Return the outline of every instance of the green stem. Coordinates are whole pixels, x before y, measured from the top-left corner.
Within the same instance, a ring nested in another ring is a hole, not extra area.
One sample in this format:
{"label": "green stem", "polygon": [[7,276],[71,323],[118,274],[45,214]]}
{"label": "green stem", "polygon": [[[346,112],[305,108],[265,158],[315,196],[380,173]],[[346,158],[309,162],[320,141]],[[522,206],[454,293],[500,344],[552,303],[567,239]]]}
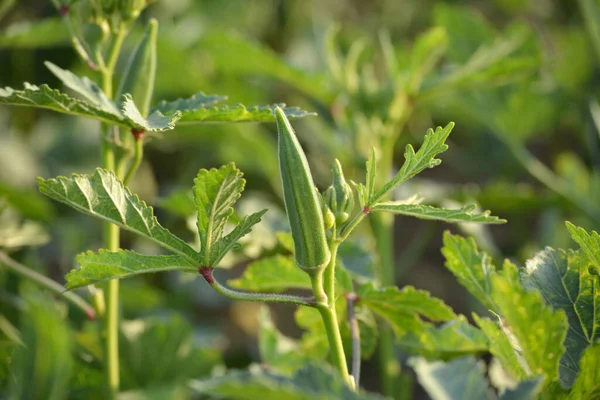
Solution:
{"label": "green stem", "polygon": [[557,175],[529,152],[523,145],[516,143],[506,143],[513,155],[526,170],[535,178],[553,191],[567,200],[578,208],[590,218],[599,223],[600,223],[600,209],[586,198],[580,196],[572,190],[569,184],[563,179]]}
{"label": "green stem", "polygon": [[[120,386],[119,367],[118,333],[119,327],[119,280],[115,279],[108,282],[105,286],[105,296],[106,302],[104,323],[105,335],[105,366],[106,394],[107,398],[113,400],[117,398]],[[113,79],[114,71],[124,39],[127,34],[126,29],[119,29],[111,44],[108,54],[108,62],[102,70],[102,88],[108,99],[113,97]],[[115,172],[116,163],[112,139],[108,133],[112,127],[107,127],[101,138],[101,145],[103,168]],[[120,247],[120,232],[118,226],[106,222],[103,236],[104,247],[111,251],[117,251]]]}
{"label": "green stem", "polygon": [[597,56],[600,61],[600,24],[598,21],[598,12],[597,7],[593,0],[579,0],[579,5],[584,22],[584,24],[592,43]]}
{"label": "green stem", "polygon": [[74,305],[83,311],[87,315],[89,319],[93,319],[96,317],[96,313],[93,307],[86,301],[75,293],[65,291],[64,287],[46,276],[42,275],[13,259],[4,252],[0,251],[0,262],[17,274],[32,281],[41,286],[55,293],[63,296]]}
{"label": "green stem", "polygon": [[126,186],[129,181],[134,175],[137,170],[141,164],[143,157],[143,135],[139,137],[135,136],[134,158],[131,163],[123,181],[123,184]]}
{"label": "green stem", "polygon": [[336,298],[334,281],[335,267],[338,247],[341,242],[332,240],[330,243],[330,250],[331,258],[327,266],[324,271],[325,280],[321,282],[320,273],[314,274],[311,278],[316,299],[326,297],[327,303],[319,302],[317,308],[321,315],[329,344],[332,364],[338,370],[348,383],[350,387],[354,388],[354,381],[349,373],[338,321],[335,308]]}
{"label": "green stem", "polygon": [[200,268],[199,272],[215,291],[225,296],[235,300],[259,302],[269,302],[295,304],[296,305],[311,307],[317,307],[318,305],[314,297],[308,297],[271,293],[254,293],[242,292],[231,289],[223,285],[216,280],[213,275],[213,268],[206,267],[204,268]]}

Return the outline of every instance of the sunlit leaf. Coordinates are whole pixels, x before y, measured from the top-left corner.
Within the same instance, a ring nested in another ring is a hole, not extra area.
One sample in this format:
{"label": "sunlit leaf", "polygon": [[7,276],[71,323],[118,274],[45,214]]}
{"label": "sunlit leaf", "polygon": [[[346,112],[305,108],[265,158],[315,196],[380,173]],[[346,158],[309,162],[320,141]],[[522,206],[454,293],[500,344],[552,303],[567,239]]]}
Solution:
{"label": "sunlit leaf", "polygon": [[160,225],[154,215],[152,207],[149,207],[135,195],[130,192],[116,177],[114,173],[99,168],[92,176],[75,174],[70,177],[59,177],[55,179],[47,179],[37,178],[42,193],[79,211],[92,216],[115,224],[124,229],[129,230],[141,236],[149,239],[168,250],[186,258],[192,262],[198,260],[198,254],[193,248]]}
{"label": "sunlit leaf", "polygon": [[101,250],[96,253],[90,251],[77,256],[77,261],[81,268],[73,270],[66,275],[67,284],[66,289],[71,289],[118,278],[122,279],[141,274],[178,270],[190,272],[194,273],[198,271],[197,263],[190,262],[189,258],[176,255],[155,256],[153,255],[143,255],[132,251],[122,250],[115,252]]}
{"label": "sunlit leaf", "polygon": [[527,290],[520,284],[518,268],[509,262],[505,261],[502,271],[492,277],[492,299],[497,306],[499,313],[506,322],[507,328],[514,336],[518,342],[519,350],[522,354],[533,376],[543,375],[548,381],[557,379],[559,374],[559,361],[565,351],[564,341],[567,333],[567,318],[562,310],[553,311],[551,307],[547,305],[539,292]]}
{"label": "sunlit leaf", "polygon": [[218,169],[201,169],[194,181],[194,197],[198,214],[197,225],[201,243],[200,258],[203,266],[215,267],[223,256],[235,246],[238,240],[250,231],[253,225],[259,222],[266,209],[246,217],[227,235],[223,237],[225,225],[233,213],[233,206],[239,198],[244,188],[245,182],[240,171],[231,163]]}
{"label": "sunlit leaf", "polygon": [[283,291],[289,289],[304,289],[311,290],[312,288],[310,279],[308,275],[298,267],[293,257],[277,255],[275,256],[263,258],[248,265],[240,278],[235,279],[228,282],[230,286],[251,291]]}
{"label": "sunlit leaf", "polygon": [[460,283],[486,307],[495,311],[496,307],[491,297],[491,277],[494,272],[494,266],[492,265],[491,258],[486,253],[478,251],[475,241],[471,238],[467,239],[445,232],[444,235],[444,246],[441,251],[446,259],[446,267],[453,273]]}
{"label": "sunlit leaf", "polygon": [[364,305],[376,314],[386,320],[392,327],[399,338],[408,332],[422,330],[425,323],[419,316],[423,316],[433,321],[447,321],[456,317],[456,316],[450,307],[444,304],[442,300],[431,297],[428,292],[414,289],[413,287],[407,286],[400,290],[396,287],[389,287],[378,290],[372,284],[368,284],[361,287],[358,293],[360,304]]}
{"label": "sunlit leaf", "polygon": [[476,206],[472,204],[463,207],[459,209],[450,209],[438,208],[433,206],[418,204],[405,204],[391,201],[378,203],[371,207],[371,211],[381,211],[390,212],[396,214],[410,216],[422,219],[433,220],[438,220],[450,223],[459,223],[472,222],[494,224],[504,223],[507,221],[491,215],[491,211],[487,211],[480,213],[472,213]]}
{"label": "sunlit leaf", "polygon": [[441,163],[440,159],[435,158],[437,155],[447,150],[448,146],[445,143],[455,124],[451,122],[444,128],[439,127],[435,130],[429,129],[426,134],[422,145],[416,153],[411,145],[407,145],[405,153],[405,161],[400,170],[393,179],[377,192],[372,197],[369,201],[370,204],[375,204],[384,196],[389,192],[416,175],[426,169],[434,167]]}

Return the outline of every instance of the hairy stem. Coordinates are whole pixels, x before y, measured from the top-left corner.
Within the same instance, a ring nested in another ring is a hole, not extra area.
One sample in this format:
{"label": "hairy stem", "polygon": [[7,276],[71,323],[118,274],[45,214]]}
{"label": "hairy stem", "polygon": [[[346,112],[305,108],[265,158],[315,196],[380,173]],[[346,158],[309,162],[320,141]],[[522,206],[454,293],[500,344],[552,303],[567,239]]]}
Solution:
{"label": "hairy stem", "polygon": [[[108,282],[105,286],[105,296],[106,302],[104,323],[105,343],[105,360],[106,398],[112,400],[117,398],[120,386],[118,336],[119,324],[119,280],[115,279]],[[108,62],[102,70],[101,79],[102,88],[107,97],[113,98],[113,79],[114,71],[127,30],[121,28],[113,39],[108,54]],[[107,134],[101,135],[101,147],[103,168],[111,171],[115,171],[116,164],[114,148],[109,133],[111,127],[102,130]],[[120,247],[120,232],[118,226],[105,222],[103,233],[103,243],[105,248],[111,251],[117,251]]]}
{"label": "hairy stem", "polygon": [[352,379],[349,373],[338,321],[335,308],[336,297],[334,279],[337,250],[339,245],[339,241],[330,241],[330,248],[331,258],[324,272],[326,281],[322,283],[312,276],[313,288],[316,297],[318,293],[324,293],[327,299],[326,303],[320,302],[316,305],[321,315],[329,344],[332,364],[341,374],[352,388],[355,388]]}
{"label": "hairy stem", "polygon": [[63,295],[66,299],[85,313],[89,319],[95,319],[96,313],[95,308],[78,295],[71,292],[65,292],[64,287],[53,280],[45,276],[38,273],[32,269],[20,263],[13,259],[4,252],[0,251],[0,262],[17,274],[36,283],[37,284],[57,294]]}
{"label": "hairy stem", "polygon": [[225,296],[235,300],[259,302],[266,302],[285,303],[317,308],[318,304],[314,297],[308,297],[271,293],[256,293],[242,292],[231,289],[223,285],[216,280],[213,274],[213,268],[209,267],[201,267],[199,272],[214,290]]}

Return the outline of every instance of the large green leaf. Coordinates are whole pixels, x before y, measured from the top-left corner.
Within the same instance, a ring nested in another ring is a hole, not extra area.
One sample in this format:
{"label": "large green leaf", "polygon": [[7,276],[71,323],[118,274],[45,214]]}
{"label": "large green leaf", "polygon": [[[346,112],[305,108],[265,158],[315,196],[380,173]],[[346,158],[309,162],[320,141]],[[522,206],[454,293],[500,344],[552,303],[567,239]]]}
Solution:
{"label": "large green leaf", "polygon": [[118,115],[119,111],[114,102],[107,97],[97,84],[86,77],[81,78],[74,74],[69,70],[65,70],[48,61],[47,60],[44,64],[66,87],[74,91],[83,97],[87,102],[92,104],[102,110],[111,114]]}
{"label": "large green leaf", "polygon": [[248,265],[241,277],[228,282],[230,286],[251,291],[282,291],[290,289],[304,289],[311,290],[312,288],[310,279],[308,275],[298,267],[293,257],[278,255],[270,257],[263,258]]}
{"label": "large green leaf", "polygon": [[600,344],[596,344],[588,347],[581,358],[579,367],[580,372],[572,387],[572,389],[568,397],[569,400],[592,400],[600,398]]}
{"label": "large green leaf", "polygon": [[453,273],[460,283],[486,307],[492,310],[496,310],[496,306],[491,297],[491,277],[494,273],[494,266],[492,265],[491,258],[486,253],[478,251],[475,241],[471,238],[467,239],[445,232],[444,235],[442,252],[446,260],[446,267]]}
{"label": "large green leaf", "polygon": [[10,87],[0,88],[0,104],[4,104],[16,106],[22,106],[42,108],[48,109],[62,113],[86,117],[98,120],[102,122],[128,127],[119,113],[108,112],[95,105],[72,97],[48,86],[44,84],[39,87],[25,82],[23,90],[16,90]]}
{"label": "large green leaf", "polygon": [[590,275],[589,261],[587,256],[581,251],[567,251],[547,248],[531,259],[527,261],[525,270],[521,278],[525,287],[539,291],[543,296],[546,302],[556,310],[563,310],[567,316],[569,329],[565,343],[566,351],[560,360],[560,383],[567,388],[571,387],[579,371],[580,360],[586,348],[600,339],[600,281],[598,275]]}
{"label": "large green leaf", "polygon": [[584,229],[576,226],[567,221],[566,224],[569,231],[574,241],[578,243],[582,249],[592,262],[596,264],[596,267],[600,268],[600,236],[595,230],[589,233]]}
{"label": "large green leaf", "polygon": [[177,270],[192,272],[198,272],[198,264],[191,261],[189,258],[177,255],[167,255],[163,256],[153,255],[143,255],[132,251],[122,250],[115,252],[101,250],[96,253],[90,251],[77,255],[77,261],[80,265],[80,268],[69,272],[66,276],[67,283],[66,286],[68,290],[117,278],[125,278],[141,274]]}
{"label": "large green leaf", "polygon": [[436,130],[429,129],[426,134],[422,145],[416,153],[411,145],[407,145],[405,152],[405,161],[400,170],[393,179],[371,197],[368,204],[372,205],[376,203],[389,192],[424,170],[428,168],[433,168],[441,163],[440,159],[435,158],[437,155],[447,150],[448,146],[445,143],[455,124],[452,122],[445,127],[437,127]]}
{"label": "large green leaf", "polygon": [[352,391],[339,374],[326,365],[319,365],[307,364],[290,376],[283,376],[269,370],[254,366],[248,371],[231,371],[222,376],[200,381],[194,381],[190,383],[190,387],[197,392],[221,398],[225,398],[233,400],[254,400],[259,398],[263,400],[304,400],[308,399],[323,400],[356,400],[379,399],[381,396]]}
{"label": "large green leaf", "polygon": [[[421,357],[408,360],[415,370],[419,381],[433,400],[494,400],[498,398],[491,388],[488,380],[485,376],[485,367],[482,361],[477,361],[472,357],[468,356],[447,362],[429,362]],[[538,377],[528,380],[519,382],[515,387],[507,390],[499,396],[500,400],[528,400],[534,398],[539,390],[541,381]]]}
{"label": "large green leaf", "polygon": [[518,349],[522,354],[528,366],[529,371],[535,376],[542,375],[549,382],[558,378],[559,370],[559,362],[565,350],[563,343],[566,337],[568,325],[566,316],[562,310],[555,311],[545,303],[543,297],[539,292],[527,290],[520,284],[518,268],[509,261],[505,261],[502,271],[492,277],[492,298],[505,322],[509,331],[514,335],[518,345]]}
{"label": "large green leaf", "polygon": [[152,112],[147,118],[143,117],[141,113],[135,104],[130,94],[125,94],[123,97],[122,110],[123,116],[130,127],[147,132],[161,132],[174,129],[176,123],[181,117],[181,113],[177,112],[166,117],[159,112]]}
{"label": "large green leaf", "polygon": [[149,239],[168,250],[185,258],[192,262],[198,261],[198,253],[186,243],[161,226],[154,215],[152,207],[149,207],[135,195],[125,188],[112,172],[98,168],[92,176],[75,174],[70,177],[59,177],[55,179],[47,179],[37,178],[42,193],[79,211],[92,216],[117,225]]}
{"label": "large green leaf", "polygon": [[91,118],[106,123],[133,129],[142,129],[146,131],[163,131],[173,129],[175,123],[181,115],[177,114],[166,117],[154,112],[148,119],[144,119],[130,99],[126,100],[124,104],[123,114],[117,110],[108,111],[107,104],[98,105],[74,98],[46,85],[36,86],[25,82],[23,90],[16,90],[10,87],[0,88],[0,104],[41,108],[48,109],[61,113]]}
{"label": "large green leaf", "polygon": [[163,101],[153,108],[152,113],[158,112],[162,115],[172,115],[181,114],[180,124],[208,123],[229,122],[258,122],[275,121],[274,112],[276,107],[282,108],[284,112],[289,119],[293,119],[317,115],[314,113],[308,112],[296,107],[285,107],[285,104],[277,104],[262,106],[247,107],[240,104],[234,105],[216,106],[214,105],[227,99],[227,96],[207,95],[201,92],[186,99],[179,99],[169,102]]}
{"label": "large green leaf", "polygon": [[425,323],[419,316],[423,316],[433,321],[447,321],[456,317],[451,308],[445,304],[439,299],[431,297],[428,292],[414,289],[413,287],[407,286],[401,290],[396,287],[388,287],[379,290],[375,288],[373,284],[366,284],[360,288],[358,295],[360,304],[365,306],[384,319],[391,325],[398,337],[401,337],[408,332],[423,330]]}
{"label": "large green leaf", "polygon": [[232,249],[240,238],[249,233],[253,225],[259,222],[266,209],[246,217],[227,235],[223,237],[225,225],[233,213],[233,206],[240,196],[244,188],[245,182],[240,171],[236,168],[235,164],[231,163],[218,169],[205,170],[201,168],[194,182],[194,197],[198,213],[197,224],[201,244],[200,259],[203,266],[210,267],[216,266],[226,253]]}
{"label": "large green leaf", "polygon": [[484,318],[474,315],[475,321],[487,338],[490,353],[497,357],[506,371],[513,377],[516,379],[522,379],[528,376],[520,361],[521,356],[516,351],[507,335],[500,327],[497,323],[487,318]]}
{"label": "large green leaf", "polygon": [[467,320],[463,316],[459,316],[459,318],[448,322],[440,327],[436,327],[431,324],[425,324],[423,329],[419,331],[411,331],[396,341],[402,349],[409,354],[414,355],[421,355],[429,359],[439,359],[446,360],[470,354],[484,353],[488,348],[486,336],[479,330],[469,324]]}
{"label": "large green leaf", "polygon": [[476,206],[473,204],[465,206],[459,209],[445,209],[427,205],[415,204],[404,204],[400,202],[389,201],[391,202],[383,202],[375,204],[371,209],[373,211],[384,211],[402,215],[410,216],[428,220],[438,220],[450,223],[458,223],[473,222],[493,224],[505,223],[507,221],[491,215],[491,211],[486,211],[482,213],[472,213]]}
{"label": "large green leaf", "polygon": [[486,400],[493,399],[493,394],[487,380],[484,375],[485,367],[482,361],[477,361],[472,357],[464,357],[446,363],[442,362],[429,362],[423,358],[417,358],[409,360],[410,365],[414,368],[419,381],[433,400]]}

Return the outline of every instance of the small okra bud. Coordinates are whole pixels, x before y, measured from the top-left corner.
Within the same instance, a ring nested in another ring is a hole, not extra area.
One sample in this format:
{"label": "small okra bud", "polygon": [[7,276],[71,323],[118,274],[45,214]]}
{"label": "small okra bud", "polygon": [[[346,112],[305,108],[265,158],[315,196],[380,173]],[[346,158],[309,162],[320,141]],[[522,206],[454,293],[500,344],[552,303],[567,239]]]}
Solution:
{"label": "small okra bud", "polygon": [[354,195],[352,189],[345,179],[340,162],[336,159],[333,166],[333,184],[324,192],[324,200],[335,216],[336,222],[337,224],[341,224],[347,221],[350,213],[354,207]]}
{"label": "small okra bud", "polygon": [[148,116],[153,92],[156,72],[157,56],[156,45],[158,26],[158,21],[154,19],[149,20],[144,34],[134,50],[129,60],[125,71],[121,79],[116,99],[121,100],[123,94],[129,93],[140,112],[144,117]]}
{"label": "small okra bud", "polygon": [[303,150],[284,112],[277,106],[275,113],[278,131],[278,154],[285,206],[292,233],[295,251],[294,255],[298,266],[307,272],[319,270],[325,267],[330,260],[330,254],[328,246],[320,198],[316,190],[307,160]]}
{"label": "small okra bud", "polygon": [[144,0],[118,0],[119,6],[119,13],[123,22],[130,22],[136,19],[149,2],[150,1]]}

